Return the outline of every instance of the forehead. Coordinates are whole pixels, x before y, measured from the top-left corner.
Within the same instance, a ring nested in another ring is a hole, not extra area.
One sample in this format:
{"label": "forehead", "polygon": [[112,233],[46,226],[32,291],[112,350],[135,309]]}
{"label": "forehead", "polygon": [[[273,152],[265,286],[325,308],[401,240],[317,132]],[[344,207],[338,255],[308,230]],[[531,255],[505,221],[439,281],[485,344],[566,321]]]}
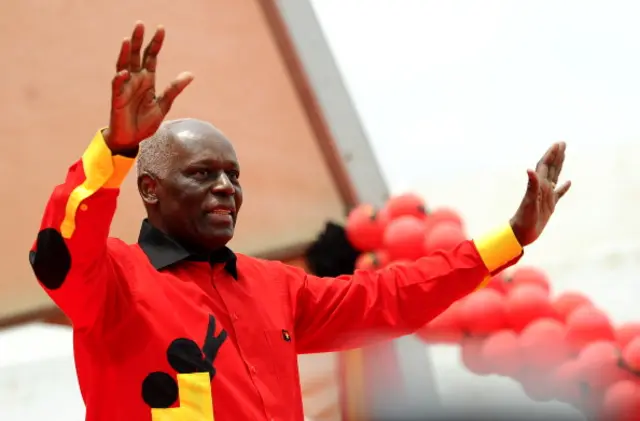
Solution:
{"label": "forehead", "polygon": [[226,136],[214,127],[207,124],[198,124],[196,125],[180,125],[171,128],[173,139],[173,156],[180,164],[187,165],[192,163],[203,162],[232,163],[237,164],[237,159],[235,151],[232,144]]}

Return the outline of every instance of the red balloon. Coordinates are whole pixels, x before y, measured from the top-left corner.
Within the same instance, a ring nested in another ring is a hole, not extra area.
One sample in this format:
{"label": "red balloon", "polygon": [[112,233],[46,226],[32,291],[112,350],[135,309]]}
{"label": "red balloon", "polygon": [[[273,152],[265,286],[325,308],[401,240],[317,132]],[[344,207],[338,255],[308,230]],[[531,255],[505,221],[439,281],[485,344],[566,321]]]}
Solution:
{"label": "red balloon", "polygon": [[632,370],[637,373],[640,373],[640,337],[636,337],[636,338],[629,342],[623,349],[622,354],[622,358],[625,365],[628,369]]}
{"label": "red balloon", "polygon": [[411,260],[401,259],[397,260],[394,260],[389,263],[388,263],[387,267],[400,266],[405,266],[411,264],[412,262]]}
{"label": "red balloon", "polygon": [[527,327],[522,330],[519,340],[524,360],[528,367],[538,370],[549,371],[567,361],[570,356],[570,351],[565,341],[565,337],[566,333],[564,325],[554,319],[539,319],[530,323]]}
{"label": "red balloon", "polygon": [[372,252],[364,252],[359,255],[355,262],[355,270],[375,270],[375,258]]}
{"label": "red balloon", "polygon": [[424,255],[423,249],[423,245],[426,229],[425,222],[413,216],[402,216],[391,221],[384,232],[383,241],[384,247],[392,260],[406,259],[407,260],[416,260]]}
{"label": "red balloon", "polygon": [[506,309],[507,319],[512,328],[518,332],[525,328],[530,323],[535,320],[543,318],[554,318],[555,314],[549,300],[547,291],[538,286],[532,285],[522,285],[513,288],[508,294],[506,298]]}
{"label": "red balloon", "polygon": [[349,241],[355,249],[364,252],[375,250],[381,248],[385,226],[378,220],[375,208],[370,205],[364,204],[356,207],[349,213],[345,227],[346,234]]}
{"label": "red balloon", "polygon": [[616,335],[616,341],[619,347],[623,349],[633,340],[640,337],[640,323],[626,323],[616,329],[615,333]]}
{"label": "red balloon", "polygon": [[509,281],[512,285],[513,288],[523,285],[533,285],[541,287],[549,293],[550,291],[550,283],[546,274],[542,270],[532,267],[522,266],[515,269],[509,277]]}
{"label": "red balloon", "polygon": [[569,344],[575,352],[579,352],[582,348],[590,343],[597,341],[615,341],[615,334],[613,328],[607,316],[599,310],[595,308],[590,304],[586,304],[573,311],[567,319],[566,323],[567,331],[567,340]]}
{"label": "red balloon", "polygon": [[388,254],[385,250],[378,250],[372,253],[375,255],[376,263],[376,267],[378,268],[382,268],[388,265],[391,261],[391,260]]}
{"label": "red balloon", "polygon": [[619,367],[619,353],[614,343],[609,341],[595,341],[585,346],[580,353],[578,357],[578,361],[581,366],[584,380],[592,387],[596,389],[601,390],[616,382],[626,378],[626,373]]}
{"label": "red balloon", "polygon": [[435,226],[427,227],[423,245],[424,253],[427,254],[431,254],[437,251],[445,251],[452,250],[463,242],[467,240],[466,236],[460,227],[448,222],[446,223],[441,223]]}
{"label": "red balloon", "polygon": [[472,293],[462,300],[458,311],[461,324],[465,331],[475,336],[483,336],[497,331],[507,327],[505,302],[504,297],[499,292],[489,289],[483,289]]}
{"label": "red balloon", "polygon": [[391,221],[403,216],[411,216],[422,220],[427,218],[426,203],[420,196],[411,193],[407,193],[390,198],[384,207],[387,216]]}
{"label": "red balloon", "polygon": [[454,303],[442,313],[431,321],[424,327],[415,333],[427,343],[452,344],[459,344],[462,340],[464,335],[459,318],[459,313],[460,301]]}
{"label": "red balloon", "polygon": [[603,415],[607,420],[616,421],[637,421],[640,417],[640,386],[631,381],[626,380],[615,383],[606,390],[603,401]]}
{"label": "red balloon", "polygon": [[367,252],[360,254],[356,260],[355,267],[356,269],[367,270],[376,270],[384,267],[388,265],[390,261],[388,255],[385,251],[381,250],[374,252]]}
{"label": "red balloon", "polygon": [[508,290],[506,283],[506,276],[501,273],[492,277],[486,285],[486,288],[494,290],[502,294],[502,295],[506,295]]}
{"label": "red balloon", "polygon": [[582,400],[581,381],[582,376],[581,367],[577,360],[569,360],[555,369],[551,375],[551,382],[554,386],[554,396],[560,401],[573,404],[578,404]]}
{"label": "red balloon", "polygon": [[378,210],[377,215],[376,217],[380,224],[385,227],[388,225],[391,220],[391,216],[390,216],[388,208],[384,205],[382,208]]}
{"label": "red balloon", "polygon": [[469,371],[475,374],[482,375],[486,375],[491,373],[491,370],[483,357],[482,350],[484,340],[480,338],[465,337],[462,341],[460,349],[462,362]]}
{"label": "red balloon", "polygon": [[575,310],[581,306],[586,304],[591,305],[591,301],[585,296],[581,294],[577,293],[570,292],[566,292],[561,294],[556,298],[552,301],[552,305],[561,320],[566,320],[571,313]]}
{"label": "red balloon", "polygon": [[460,215],[455,211],[451,209],[444,207],[440,207],[428,213],[428,225],[433,226],[443,223],[452,223],[460,228],[464,233],[464,224],[462,219]]}
{"label": "red balloon", "polygon": [[550,379],[547,373],[541,373],[538,371],[531,369],[527,369],[518,375],[517,378],[521,384],[523,390],[528,397],[534,401],[539,402],[547,402],[551,400],[555,397],[554,395],[553,388],[550,382]]}
{"label": "red balloon", "polygon": [[501,330],[488,337],[485,341],[481,351],[482,359],[486,362],[488,369],[497,374],[505,376],[514,376],[522,370],[523,363],[520,352],[517,334],[510,330]]}

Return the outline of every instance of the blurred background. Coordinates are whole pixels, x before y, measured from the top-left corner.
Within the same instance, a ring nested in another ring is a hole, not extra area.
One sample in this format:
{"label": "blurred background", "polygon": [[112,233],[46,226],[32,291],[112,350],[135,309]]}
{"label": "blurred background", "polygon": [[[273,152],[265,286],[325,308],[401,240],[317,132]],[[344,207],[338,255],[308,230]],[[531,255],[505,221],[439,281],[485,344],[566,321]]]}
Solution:
{"label": "blurred background", "polygon": [[[114,2],[97,5],[65,0],[44,3],[29,1],[4,5],[0,20],[0,51],[4,59],[2,86],[5,100],[0,120],[4,215],[0,226],[10,240],[0,245],[5,271],[0,288],[0,420],[82,420],[85,412],[75,379],[70,328],[33,280],[26,258],[49,192],[107,119],[110,81],[119,41],[136,19],[167,26],[167,37],[161,61],[161,82],[183,70],[192,70],[197,77],[170,115],[204,118],[220,126],[236,144],[244,171],[246,202],[234,250],[303,265],[304,251],[330,221],[345,224],[347,211],[360,202],[382,206],[388,197],[410,192],[423,197],[429,207],[447,206],[460,213],[471,238],[510,218],[526,188],[526,173],[551,143],[560,139],[569,143],[563,175],[574,183],[541,239],[528,249],[522,263],[545,270],[554,292],[577,291],[589,297],[617,325],[640,320],[636,294],[640,265],[640,223],[635,203],[640,194],[640,176],[634,164],[640,150],[640,47],[640,3],[630,0],[501,1],[497,0],[279,0]],[[420,341],[422,363],[435,388],[423,399],[451,409],[460,405],[497,408],[506,405],[584,419],[572,406],[555,401],[535,403],[512,378],[474,375],[461,362],[457,345],[426,345]],[[341,420],[336,355],[301,357],[302,386],[309,420]],[[134,242],[143,213],[132,179],[127,179],[112,234]],[[276,198],[288,213],[263,211]]]}

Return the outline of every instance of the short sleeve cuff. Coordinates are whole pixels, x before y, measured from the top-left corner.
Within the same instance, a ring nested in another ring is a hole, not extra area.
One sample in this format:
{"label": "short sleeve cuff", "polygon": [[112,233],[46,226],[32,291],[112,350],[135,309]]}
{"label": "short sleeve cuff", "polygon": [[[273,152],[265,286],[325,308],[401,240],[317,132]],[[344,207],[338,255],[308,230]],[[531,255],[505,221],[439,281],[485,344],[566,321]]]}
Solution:
{"label": "short sleeve cuff", "polygon": [[523,254],[523,249],[514,234],[510,224],[505,225],[474,241],[477,250],[482,260],[491,275],[492,274],[505,267],[511,262],[515,262]]}

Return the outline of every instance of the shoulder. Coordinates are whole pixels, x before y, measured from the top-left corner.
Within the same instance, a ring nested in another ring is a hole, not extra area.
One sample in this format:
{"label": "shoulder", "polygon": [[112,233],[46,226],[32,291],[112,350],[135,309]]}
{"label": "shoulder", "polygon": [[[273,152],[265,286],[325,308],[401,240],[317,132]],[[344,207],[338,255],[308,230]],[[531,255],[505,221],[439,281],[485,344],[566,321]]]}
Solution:
{"label": "shoulder", "polygon": [[118,266],[129,269],[133,267],[139,268],[147,266],[151,267],[149,260],[145,254],[137,243],[129,244],[119,238],[109,237],[107,240],[107,249],[112,261]]}
{"label": "shoulder", "polygon": [[236,253],[237,259],[238,270],[240,273],[244,272],[252,275],[254,274],[263,275],[274,280],[283,281],[294,280],[306,275],[306,273],[303,269],[275,260],[269,260],[258,258]]}
{"label": "shoulder", "polygon": [[252,269],[261,270],[277,270],[281,268],[283,264],[278,261],[267,260],[250,256],[245,255],[240,253],[235,253],[237,258],[237,264],[239,269],[243,269],[241,268],[252,270]]}
{"label": "shoulder", "polygon": [[134,250],[137,244],[129,244],[119,238],[111,237],[107,237],[107,249],[110,254],[120,255],[124,255],[131,254]]}

